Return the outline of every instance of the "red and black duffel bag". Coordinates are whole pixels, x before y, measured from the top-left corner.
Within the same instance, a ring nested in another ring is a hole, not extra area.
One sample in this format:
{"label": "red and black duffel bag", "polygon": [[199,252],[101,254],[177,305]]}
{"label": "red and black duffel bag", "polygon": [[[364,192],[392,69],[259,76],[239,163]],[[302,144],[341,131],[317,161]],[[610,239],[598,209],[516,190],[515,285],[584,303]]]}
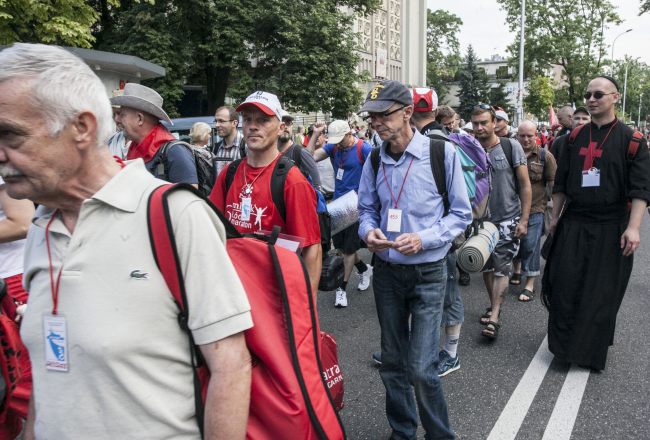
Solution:
{"label": "red and black duffel bag", "polygon": [[[246,342],[253,360],[250,410],[247,429],[247,438],[253,440],[286,438],[299,439],[345,439],[345,433],[323,372],[329,370],[321,362],[321,337],[315,304],[305,266],[297,254],[275,245],[272,239],[267,242],[253,237],[243,237],[210,202],[206,201],[218,215],[227,230],[227,251],[247,293],[250,304],[254,327],[245,332]],[[153,252],[160,270],[178,306],[181,320],[187,322],[183,275],[180,270],[168,206],[168,197],[176,190],[189,190],[201,197],[190,185],[162,185],[152,193],[149,200],[148,220]],[[193,344],[193,358],[198,359],[196,370],[197,419],[203,430],[202,409],[209,372],[201,360],[199,349]],[[327,359],[337,359],[329,353]],[[328,343],[326,347],[331,350],[332,344]]]}

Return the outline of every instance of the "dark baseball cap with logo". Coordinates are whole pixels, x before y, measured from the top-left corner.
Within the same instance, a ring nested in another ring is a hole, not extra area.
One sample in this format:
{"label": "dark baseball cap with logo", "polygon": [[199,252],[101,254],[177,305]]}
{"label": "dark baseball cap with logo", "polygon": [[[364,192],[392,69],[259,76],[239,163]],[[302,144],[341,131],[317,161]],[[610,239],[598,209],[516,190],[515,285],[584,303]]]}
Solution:
{"label": "dark baseball cap with logo", "polygon": [[395,102],[403,105],[412,105],[413,101],[410,89],[398,81],[390,80],[385,80],[379,82],[370,90],[362,107],[359,112],[381,113],[389,109]]}

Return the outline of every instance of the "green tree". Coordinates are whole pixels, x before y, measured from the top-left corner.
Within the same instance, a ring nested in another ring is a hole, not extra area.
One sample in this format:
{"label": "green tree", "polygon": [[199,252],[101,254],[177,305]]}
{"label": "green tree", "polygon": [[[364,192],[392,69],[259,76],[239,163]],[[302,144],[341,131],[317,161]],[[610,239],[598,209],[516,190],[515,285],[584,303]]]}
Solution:
{"label": "green tree", "polygon": [[129,2],[112,17],[110,24],[102,23],[107,28],[101,34],[101,44],[96,47],[97,49],[138,56],[146,60],[160,65],[166,69],[166,76],[145,81],[141,83],[157,90],[163,98],[165,109],[171,117],[178,117],[178,112],[176,107],[183,95],[183,86],[192,62],[188,55],[191,48],[190,42],[184,37],[185,31],[174,1],[170,0],[156,0],[155,3],[145,2]]}
{"label": "green tree", "polygon": [[[527,77],[546,74],[554,64],[562,67],[570,102],[578,102],[589,80],[600,72],[604,64],[607,48],[604,42],[603,31],[607,25],[621,23],[620,19],[613,4],[608,0],[527,0],[526,5],[525,55],[525,72]],[[518,59],[519,35],[520,0],[496,0],[507,13],[507,22],[511,30],[517,33],[516,41],[509,47],[514,59]]]}
{"label": "green tree", "polygon": [[641,15],[645,13],[650,11],[650,0],[642,0],[641,2],[639,15]]}
{"label": "green tree", "polygon": [[546,76],[540,75],[534,77],[529,81],[527,93],[524,99],[525,110],[528,112],[541,119],[546,120],[548,116],[549,107],[553,105],[555,98],[554,86],[552,80]]}
{"label": "green tree", "polygon": [[[650,108],[650,66],[643,62],[631,57],[628,57],[615,63],[614,70],[615,77],[620,79],[621,91],[622,95],[624,91],[624,82],[626,66],[628,73],[626,96],[625,121],[637,123],[639,112],[639,101],[641,100],[642,107],[641,112],[642,117],[639,119],[644,120],[647,113]],[[618,107],[622,110],[623,96],[622,96]],[[621,112],[620,117],[624,118]]]}
{"label": "green tree", "polygon": [[489,87],[485,71],[477,66],[477,58],[471,45],[470,45],[463,65],[458,72],[460,85],[459,91],[457,95],[460,99],[459,112],[462,118],[469,121],[473,107],[480,102],[485,102],[489,100]]}
{"label": "green tree", "polygon": [[509,99],[505,81],[500,81],[496,87],[491,87],[489,91],[489,102],[492,106],[497,107],[503,108],[507,113],[511,114],[513,110]]}
{"label": "green tree", "polygon": [[452,81],[459,68],[461,60],[458,36],[460,29],[463,23],[459,17],[445,10],[439,10],[431,11],[430,8],[427,12],[427,84],[435,90],[440,98],[446,95],[449,88],[448,83]]}
{"label": "green tree", "polygon": [[345,116],[359,105],[362,95],[356,84],[365,77],[356,73],[357,61],[352,23],[353,15],[341,12],[338,7],[347,6],[355,13],[368,13],[378,6],[380,0],[298,0],[291,2],[276,0],[157,0],[155,4],[128,2],[120,10],[103,5],[108,0],[94,0],[103,20],[97,27],[98,39],[104,47],[139,56],[164,66],[171,77],[153,83],[161,83],[161,94],[172,105],[182,96],[181,86],[187,78],[194,84],[206,86],[210,113],[224,103],[227,96],[239,100],[256,89],[264,89],[278,94],[284,105],[296,110],[310,111],[319,110]]}
{"label": "green tree", "polygon": [[[22,42],[55,44],[90,48],[94,42],[94,38],[91,32],[91,28],[96,22],[99,16],[96,10],[84,0],[0,0],[0,44],[10,44],[14,42]],[[107,0],[113,6],[119,3],[119,0]]]}

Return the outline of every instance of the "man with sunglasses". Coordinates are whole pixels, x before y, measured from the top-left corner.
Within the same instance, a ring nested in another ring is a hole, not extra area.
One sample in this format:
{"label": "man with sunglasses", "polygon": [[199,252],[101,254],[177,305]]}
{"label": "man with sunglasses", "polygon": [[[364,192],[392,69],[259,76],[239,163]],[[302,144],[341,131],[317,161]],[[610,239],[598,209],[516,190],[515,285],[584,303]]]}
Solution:
{"label": "man with sunglasses", "polygon": [[496,122],[497,116],[491,106],[486,104],[478,104],[470,114],[475,136],[489,155],[492,166],[491,178],[492,186],[489,198],[489,220],[498,227],[500,237],[490,258],[483,269],[483,277],[491,305],[479,320],[485,327],[481,333],[485,338],[496,339],[500,328],[500,317],[501,305],[512,271],[513,260],[518,251],[520,239],[526,235],[532,194],[528,173],[526,156],[521,145],[517,140],[498,136],[496,132]]}
{"label": "man with sunglasses", "polygon": [[589,83],[584,97],[592,120],[566,137],[560,149],[561,155],[555,180],[551,226],[552,241],[542,283],[543,302],[549,310],[548,341],[550,351],[560,360],[596,370],[604,370],[609,346],[613,344],[617,313],[626,290],[633,264],[633,255],[640,243],[640,226],[645,209],[650,197],[650,156],[644,138],[616,118],[615,107],[620,98],[618,85],[612,77],[598,76]]}
{"label": "man with sunglasses", "polygon": [[375,254],[373,285],[376,307],[381,330],[381,364],[379,371],[386,390],[386,414],[393,432],[391,438],[416,439],[418,412],[428,439],[455,439],[448,420],[447,407],[437,370],[439,336],[447,279],[446,256],[455,237],[462,233],[472,220],[471,209],[459,159],[452,144],[447,142],[442,143],[449,208],[448,215],[444,215],[444,197],[438,192],[431,165],[431,154],[440,152],[440,144],[431,144],[430,139],[410,127],[410,121],[414,108],[410,90],[397,81],[385,80],[375,85],[370,91],[360,112],[368,112],[370,122],[383,141],[382,147],[373,151],[364,166],[359,189],[360,236]]}

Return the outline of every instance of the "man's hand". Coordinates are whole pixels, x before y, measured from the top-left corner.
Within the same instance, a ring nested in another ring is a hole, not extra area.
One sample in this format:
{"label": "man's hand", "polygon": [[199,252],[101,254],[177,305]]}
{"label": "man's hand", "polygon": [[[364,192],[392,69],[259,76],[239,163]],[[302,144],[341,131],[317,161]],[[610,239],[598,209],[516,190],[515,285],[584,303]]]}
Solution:
{"label": "man's hand", "polygon": [[550,222],[548,235],[551,236],[553,236],[554,235],[557,228],[558,223],[559,219],[556,217],[552,217]]}
{"label": "man's hand", "polygon": [[639,247],[640,243],[640,236],[639,229],[633,228],[628,227],[624,232],[621,238],[621,249],[623,249],[623,256],[629,256],[633,254],[635,250]]}
{"label": "man's hand", "polygon": [[313,126],[313,135],[317,136],[324,132],[326,128],[326,124],[323,122],[316,122]]}
{"label": "man's hand", "polygon": [[370,252],[374,252],[383,250],[387,248],[393,247],[394,243],[391,241],[387,240],[387,238],[379,228],[375,228],[368,233],[365,240],[367,245]]}
{"label": "man's hand", "polygon": [[422,248],[422,242],[420,236],[416,233],[406,233],[397,237],[393,245],[393,248],[404,255],[412,255],[418,253]]}
{"label": "man's hand", "polygon": [[520,221],[517,225],[514,232],[515,237],[520,239],[520,238],[524,237],[527,233],[527,220],[526,222]]}

